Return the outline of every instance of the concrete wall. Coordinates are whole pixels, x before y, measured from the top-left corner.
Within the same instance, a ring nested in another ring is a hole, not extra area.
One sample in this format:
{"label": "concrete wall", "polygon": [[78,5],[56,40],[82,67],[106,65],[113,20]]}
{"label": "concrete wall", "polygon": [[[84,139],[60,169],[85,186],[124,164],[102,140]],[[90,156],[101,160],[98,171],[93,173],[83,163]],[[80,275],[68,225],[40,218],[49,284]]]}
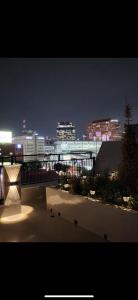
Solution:
{"label": "concrete wall", "polygon": [[45,212],[46,208],[46,188],[44,187],[34,186],[36,187],[22,187],[21,190],[21,204],[26,205],[30,205],[34,207],[35,209],[39,210],[44,209]]}
{"label": "concrete wall", "polygon": [[109,142],[103,142],[96,159],[96,173],[101,173],[105,170],[113,171],[118,170],[119,166],[121,162],[122,154],[122,142],[120,141],[111,141]]}
{"label": "concrete wall", "polygon": [[52,186],[52,187],[57,185],[58,181],[56,179],[55,181],[49,182],[48,182],[45,184],[40,184],[42,183],[32,185],[30,186],[21,186],[21,204],[26,205],[30,205],[37,209],[41,209],[40,210],[44,209],[44,212],[47,207],[46,186]]}

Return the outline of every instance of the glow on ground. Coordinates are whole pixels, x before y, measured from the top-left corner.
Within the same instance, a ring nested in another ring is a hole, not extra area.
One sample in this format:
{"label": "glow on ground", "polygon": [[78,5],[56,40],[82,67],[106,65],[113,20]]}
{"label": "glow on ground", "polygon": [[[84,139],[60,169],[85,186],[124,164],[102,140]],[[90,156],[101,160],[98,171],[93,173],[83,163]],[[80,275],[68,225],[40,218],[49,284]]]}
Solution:
{"label": "glow on ground", "polygon": [[21,205],[21,213],[9,216],[3,217],[0,218],[0,223],[7,224],[20,222],[28,218],[29,216],[33,211],[34,210],[33,207],[29,206]]}

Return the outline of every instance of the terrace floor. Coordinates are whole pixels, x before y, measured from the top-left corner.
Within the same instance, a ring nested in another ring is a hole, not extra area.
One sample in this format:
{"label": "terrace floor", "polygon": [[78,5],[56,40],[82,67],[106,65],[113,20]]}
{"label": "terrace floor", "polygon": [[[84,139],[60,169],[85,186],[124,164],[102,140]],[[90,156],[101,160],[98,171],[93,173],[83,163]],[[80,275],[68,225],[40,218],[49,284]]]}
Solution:
{"label": "terrace floor", "polygon": [[6,224],[0,224],[0,242],[102,242],[104,241],[101,237],[94,233],[90,231],[85,229],[78,225],[77,226],[68,220],[63,217],[65,216],[58,216],[58,214],[55,210],[54,217],[51,217],[50,209],[46,205],[45,201],[41,198],[39,189],[36,198],[36,188],[27,188],[22,190],[22,196],[24,197],[24,201],[22,201],[22,204],[27,205],[31,205],[34,209],[27,219],[16,223]]}

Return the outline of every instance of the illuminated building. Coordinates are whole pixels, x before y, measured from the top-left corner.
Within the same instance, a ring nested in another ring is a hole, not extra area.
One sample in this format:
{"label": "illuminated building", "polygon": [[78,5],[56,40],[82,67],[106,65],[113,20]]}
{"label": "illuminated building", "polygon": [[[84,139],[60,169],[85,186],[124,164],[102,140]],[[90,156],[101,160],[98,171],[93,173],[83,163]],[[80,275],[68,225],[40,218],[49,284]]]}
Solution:
{"label": "illuminated building", "polygon": [[[93,167],[93,163],[90,158],[91,153],[92,155],[92,157],[97,157],[98,154],[101,147],[102,143],[101,141],[96,142],[92,141],[81,141],[76,140],[74,141],[57,141],[54,143],[55,149],[55,154],[60,154],[60,159],[66,161],[66,165],[70,165],[71,161],[78,165],[74,166],[73,167],[73,171],[70,170],[70,172],[77,172],[77,168],[76,171],[74,168],[78,167],[82,167],[82,158],[83,160],[83,167],[87,169],[87,170],[91,170]],[[76,163],[75,161],[76,159]]]}
{"label": "illuminated building", "polygon": [[75,140],[77,141],[57,141],[54,143],[55,149],[55,153],[59,153],[64,154],[72,152],[76,153],[76,154],[80,152],[91,152],[96,156],[99,151],[100,147],[101,147],[102,143],[101,141],[96,142],[92,141],[81,141]]}
{"label": "illuminated building", "polygon": [[110,118],[106,119],[98,120],[94,121],[88,125],[87,130],[87,136],[88,140],[99,141],[116,141],[121,139],[121,130],[119,121],[115,119],[111,119]]}
{"label": "illuminated building", "polygon": [[0,131],[0,144],[2,144],[7,143],[5,144],[9,143],[12,143],[12,132],[10,131]]}
{"label": "illuminated building", "polygon": [[55,150],[55,149],[54,145],[45,145],[45,152],[43,153],[48,154],[52,153],[53,154]]}
{"label": "illuminated building", "polygon": [[[0,156],[21,155],[23,155],[23,148],[21,144],[13,144],[12,141],[12,132],[10,131],[0,131]],[[9,161],[9,159],[4,158],[4,164],[7,164]],[[1,165],[1,161],[0,163]],[[18,162],[18,159],[17,160]]]}
{"label": "illuminated building", "polygon": [[76,135],[75,126],[71,123],[73,122],[58,122],[57,127],[57,140],[74,140],[76,139]]}
{"label": "illuminated building", "polygon": [[[40,154],[44,154],[45,152],[45,142],[44,137],[40,136],[36,134],[31,134],[33,135],[26,135],[18,136],[13,138],[13,142],[18,145],[23,145],[23,155],[29,155]],[[30,159],[29,157],[25,157],[24,159],[25,161],[29,161]],[[31,160],[35,160],[36,158],[31,157]]]}

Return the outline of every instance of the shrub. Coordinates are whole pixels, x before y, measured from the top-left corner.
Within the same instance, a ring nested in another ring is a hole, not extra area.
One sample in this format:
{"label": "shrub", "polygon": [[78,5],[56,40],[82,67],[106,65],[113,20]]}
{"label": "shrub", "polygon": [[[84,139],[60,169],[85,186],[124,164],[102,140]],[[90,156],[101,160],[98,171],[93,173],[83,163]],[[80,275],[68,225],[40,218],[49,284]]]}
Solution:
{"label": "shrub", "polygon": [[74,178],[70,180],[71,188],[70,187],[70,192],[73,194],[79,194],[80,195],[82,191],[82,188],[81,183],[79,178]]}
{"label": "shrub", "polygon": [[103,201],[108,202],[119,205],[123,203],[122,196],[123,191],[122,190],[122,186],[119,180],[115,178],[112,180],[110,180],[109,176],[106,175],[106,176],[103,175],[98,177],[95,180],[95,189],[96,193],[95,195],[96,197],[100,197]]}
{"label": "shrub", "polygon": [[136,197],[131,197],[128,202],[128,206],[127,204],[128,208],[130,208],[136,210],[138,210],[138,196],[134,196]]}

